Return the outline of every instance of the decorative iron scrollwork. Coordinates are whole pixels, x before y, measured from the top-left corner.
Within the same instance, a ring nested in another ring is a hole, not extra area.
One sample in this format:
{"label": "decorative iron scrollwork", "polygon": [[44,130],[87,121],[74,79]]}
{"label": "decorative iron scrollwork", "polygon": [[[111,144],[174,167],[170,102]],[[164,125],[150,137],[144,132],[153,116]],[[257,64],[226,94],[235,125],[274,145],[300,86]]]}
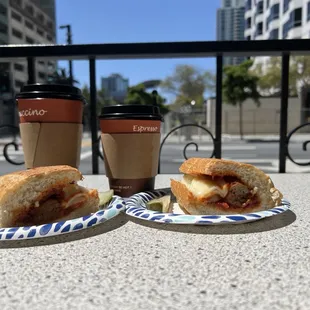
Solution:
{"label": "decorative iron scrollwork", "polygon": [[[3,151],[3,155],[6,160],[10,163],[14,165],[23,165],[24,163],[24,161],[20,162],[17,162],[11,159],[8,153],[9,148],[12,146],[14,146],[15,151],[18,151],[19,149],[19,147],[17,143],[16,143],[13,138],[13,141],[8,143],[4,145]],[[19,127],[12,125],[2,125],[1,124],[0,129],[7,128],[13,129],[14,132],[19,133]]]}
{"label": "decorative iron scrollwork", "polygon": [[[305,166],[310,165],[310,161],[302,163],[298,162],[295,161],[292,157],[289,152],[289,148],[288,148],[291,137],[299,130],[302,128],[307,127],[305,126],[310,126],[310,122],[301,125],[292,130],[287,137],[287,144],[286,142],[287,148],[287,157],[294,163],[300,166]],[[310,144],[310,140],[309,140],[302,142],[302,149],[303,151],[307,151],[307,145]]]}
{"label": "decorative iron scrollwork", "polygon": [[[213,150],[211,155],[210,158],[214,157],[215,153],[215,139],[210,131],[204,127],[196,124],[183,124],[172,129],[165,137],[161,143],[160,148],[159,154],[159,158],[158,173],[160,173],[160,159],[163,145],[171,134],[182,128],[187,127],[196,127],[201,129],[205,132],[211,137],[213,144]],[[183,156],[185,160],[188,159],[188,158],[186,154],[187,149],[189,146],[194,145],[195,147],[195,151],[197,152],[199,151],[199,147],[197,143],[195,142],[188,142],[184,147],[183,152]]]}

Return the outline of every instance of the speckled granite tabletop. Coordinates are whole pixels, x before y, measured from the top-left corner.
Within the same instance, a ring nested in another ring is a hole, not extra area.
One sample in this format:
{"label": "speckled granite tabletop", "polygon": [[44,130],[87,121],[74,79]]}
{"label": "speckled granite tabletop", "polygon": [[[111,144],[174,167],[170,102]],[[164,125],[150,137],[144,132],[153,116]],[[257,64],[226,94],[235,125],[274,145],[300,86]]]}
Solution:
{"label": "speckled granite tabletop", "polygon": [[[33,240],[0,242],[0,309],[181,309],[289,309],[310,309],[310,174],[275,174],[271,176],[275,184],[292,204],[291,211],[263,220],[247,224],[203,227],[152,223],[130,218],[123,214],[105,223],[86,230],[61,236]],[[85,185],[104,190],[108,189],[106,176],[86,176],[84,181]],[[180,175],[158,175],[156,184],[157,188],[168,187],[171,177],[180,178]]]}

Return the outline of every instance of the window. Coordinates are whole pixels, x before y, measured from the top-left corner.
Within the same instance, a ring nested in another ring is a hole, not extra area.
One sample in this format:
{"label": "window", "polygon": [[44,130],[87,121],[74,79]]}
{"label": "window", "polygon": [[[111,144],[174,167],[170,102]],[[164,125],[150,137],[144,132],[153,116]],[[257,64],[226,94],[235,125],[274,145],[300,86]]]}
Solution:
{"label": "window", "polygon": [[16,88],[20,88],[24,86],[22,85],[26,84],[24,82],[19,80],[15,80],[15,86]]}
{"label": "window", "polygon": [[55,64],[51,62],[48,62],[48,68],[49,70],[53,70],[54,68],[54,66]]}
{"label": "window", "polygon": [[25,22],[25,26],[30,29],[33,29],[34,27],[32,23],[26,20]]}
{"label": "window", "polygon": [[250,17],[246,19],[246,29],[252,28],[251,27],[251,23],[252,25],[251,21],[251,17]]}
{"label": "window", "polygon": [[25,9],[27,12],[28,13],[33,16],[34,14],[34,10],[32,6],[31,5],[27,5],[26,4]]}
{"label": "window", "polygon": [[256,35],[257,36],[264,34],[263,33],[263,23],[261,22],[257,24]]}
{"label": "window", "polygon": [[53,41],[53,38],[49,35],[46,36],[47,40],[52,41]]}
{"label": "window", "polygon": [[267,0],[266,3],[266,8],[268,9],[270,4],[270,0]]}
{"label": "window", "polygon": [[41,36],[43,37],[44,35],[44,33],[41,29],[37,28],[37,33]]}
{"label": "window", "polygon": [[3,5],[0,3],[0,15],[2,15],[6,16],[7,14],[7,8]]}
{"label": "window", "polygon": [[275,29],[274,29],[270,32],[269,39],[270,40],[275,40],[279,38],[279,29],[277,28]]}
{"label": "window", "polygon": [[14,65],[14,69],[21,72],[24,71],[24,66],[20,64],[16,63]]}
{"label": "window", "polygon": [[38,13],[37,15],[37,19],[42,23],[44,23],[44,17],[42,13]]}
{"label": "window", "polygon": [[270,13],[267,19],[267,23],[266,28],[267,29],[269,28],[269,24],[270,22],[279,18],[279,3],[278,3],[274,5],[273,5],[270,10]]}
{"label": "window", "polygon": [[264,7],[263,3],[265,2],[261,1],[257,3],[257,10],[256,14],[258,15],[263,13],[264,11]]}
{"label": "window", "polygon": [[34,44],[35,43],[33,39],[27,36],[26,37],[26,43],[30,44]]}
{"label": "window", "polygon": [[16,19],[14,20],[21,22],[22,18],[20,15],[13,11],[12,10],[11,15],[12,19]]}
{"label": "window", "polygon": [[247,36],[246,39],[248,41],[252,40],[251,39],[251,36]]}
{"label": "window", "polygon": [[19,31],[14,28],[12,28],[12,34],[16,37],[20,39],[24,38],[23,37],[23,34]]}
{"label": "window", "polygon": [[309,21],[310,19],[310,1],[308,1],[307,6],[307,21]]}
{"label": "window", "polygon": [[39,61],[37,62],[41,65],[45,65],[44,61]]}
{"label": "window", "polygon": [[289,19],[283,26],[283,38],[285,39],[287,37],[289,30],[293,28],[302,26],[302,8],[298,8],[296,9],[290,13]]}
{"label": "window", "polygon": [[19,7],[22,7],[22,0],[10,0],[10,4],[13,5],[15,5]]}
{"label": "window", "polygon": [[252,0],[246,0],[246,4],[245,9],[247,11],[252,9]]}
{"label": "window", "polygon": [[279,8],[280,10],[279,5],[279,3],[276,4],[271,7],[271,12],[272,20],[278,19],[279,17]]}
{"label": "window", "polygon": [[283,5],[283,13],[284,13],[288,10],[289,6],[289,4],[290,0],[284,0]]}
{"label": "window", "polygon": [[292,27],[298,27],[302,25],[302,8],[298,8],[296,9],[291,13],[292,15]]}
{"label": "window", "polygon": [[50,21],[47,22],[47,27],[52,30],[53,30],[53,23]]}
{"label": "window", "polygon": [[38,72],[38,75],[40,79],[45,79],[46,77],[45,73],[41,72]]}
{"label": "window", "polygon": [[7,34],[8,29],[7,25],[1,22],[0,23],[0,33],[5,34]]}
{"label": "window", "polygon": [[290,28],[291,23],[290,18],[283,26],[283,39],[286,39],[288,34],[288,32]]}

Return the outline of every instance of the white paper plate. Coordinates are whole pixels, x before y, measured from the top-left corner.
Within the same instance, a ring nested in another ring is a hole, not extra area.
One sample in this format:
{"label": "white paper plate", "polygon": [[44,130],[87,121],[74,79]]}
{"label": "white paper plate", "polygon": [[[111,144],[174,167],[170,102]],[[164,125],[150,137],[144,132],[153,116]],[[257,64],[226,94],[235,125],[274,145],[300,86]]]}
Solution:
{"label": "white paper plate", "polygon": [[127,200],[126,205],[126,214],[133,217],[149,221],[162,223],[175,224],[183,224],[206,225],[238,224],[256,221],[262,219],[280,214],[286,211],[290,208],[290,202],[283,198],[281,205],[269,210],[256,212],[245,214],[219,215],[189,215],[169,213],[162,213],[157,211],[147,210],[147,202],[153,199],[161,197],[170,193],[170,190],[158,190],[150,192],[142,192],[134,195]]}
{"label": "white paper plate", "polygon": [[9,240],[13,240],[30,239],[54,236],[64,234],[70,233],[91,227],[105,222],[111,219],[116,216],[121,212],[125,210],[125,202],[120,196],[114,196],[110,202],[107,207],[94,213],[87,216],[73,219],[65,221],[39,225],[37,226],[18,227],[4,228],[0,228],[0,241]]}

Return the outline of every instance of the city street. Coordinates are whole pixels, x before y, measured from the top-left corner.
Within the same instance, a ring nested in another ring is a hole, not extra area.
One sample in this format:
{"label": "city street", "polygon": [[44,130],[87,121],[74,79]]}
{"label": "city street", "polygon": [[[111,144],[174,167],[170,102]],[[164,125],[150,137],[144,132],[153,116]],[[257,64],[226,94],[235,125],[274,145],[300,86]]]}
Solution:
{"label": "city street", "polygon": [[[236,141],[223,141],[223,158],[235,160],[252,164],[257,166],[267,173],[273,173],[278,172],[278,160],[279,142],[247,142],[238,140]],[[170,143],[166,142],[162,150],[161,159],[161,173],[178,173],[178,169],[180,165],[184,160],[183,155],[183,148],[186,143],[178,144],[176,142]],[[83,140],[81,156],[81,162],[80,169],[83,174],[92,174],[91,157],[91,143],[89,138]],[[187,157],[209,157],[213,149],[212,143],[200,142],[196,141],[200,148],[198,152],[195,151],[195,146],[188,146],[187,153]],[[305,162],[310,161],[310,151],[303,151],[301,142],[296,142],[290,143],[290,152],[292,157],[299,162]],[[23,169],[24,165],[16,166],[11,164],[6,161],[2,153],[2,147],[0,148],[0,175],[7,173]],[[310,166],[300,167],[287,159],[287,173],[310,172]],[[16,153],[12,147],[9,152],[11,158],[17,161],[23,161],[23,153],[21,148]],[[99,158],[100,174],[104,174],[104,166],[103,161]]]}

